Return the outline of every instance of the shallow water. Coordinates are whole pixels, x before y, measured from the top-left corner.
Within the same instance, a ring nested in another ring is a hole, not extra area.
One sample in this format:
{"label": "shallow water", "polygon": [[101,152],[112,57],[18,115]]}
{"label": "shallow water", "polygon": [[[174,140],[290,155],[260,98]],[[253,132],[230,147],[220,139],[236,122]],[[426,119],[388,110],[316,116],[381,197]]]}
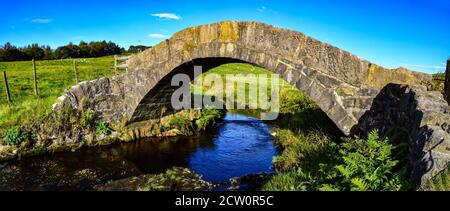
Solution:
{"label": "shallow water", "polygon": [[223,122],[214,129],[201,136],[193,137],[156,138],[146,139],[134,142],[101,147],[88,148],[75,152],[66,152],[43,156],[28,158],[18,161],[2,164],[0,168],[0,190],[89,190],[95,185],[104,183],[110,180],[120,179],[143,174],[159,174],[172,167],[186,167],[197,173],[202,175],[204,180],[216,183],[223,183],[232,178],[258,173],[273,173],[272,164],[273,157],[278,155],[270,133],[270,126],[259,120],[241,115],[228,113]]}

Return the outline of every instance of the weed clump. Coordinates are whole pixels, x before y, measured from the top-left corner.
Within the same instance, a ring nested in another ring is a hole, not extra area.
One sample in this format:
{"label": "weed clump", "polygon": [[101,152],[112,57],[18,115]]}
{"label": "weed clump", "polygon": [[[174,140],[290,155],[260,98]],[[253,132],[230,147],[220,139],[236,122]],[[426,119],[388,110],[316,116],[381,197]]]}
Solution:
{"label": "weed clump", "polygon": [[99,135],[108,135],[111,131],[110,126],[109,128],[109,123],[105,121],[103,121],[99,122],[96,126],[96,133]]}
{"label": "weed clump", "polygon": [[15,126],[8,129],[6,136],[6,144],[12,146],[18,146],[29,138],[29,134],[23,130],[22,129],[22,128],[18,126]]}

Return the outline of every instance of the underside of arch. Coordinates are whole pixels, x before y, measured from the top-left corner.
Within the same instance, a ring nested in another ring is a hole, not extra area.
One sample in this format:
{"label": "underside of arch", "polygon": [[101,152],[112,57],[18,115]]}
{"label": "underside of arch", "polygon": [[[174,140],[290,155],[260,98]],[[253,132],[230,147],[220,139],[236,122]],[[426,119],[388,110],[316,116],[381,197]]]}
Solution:
{"label": "underside of arch", "polygon": [[[353,113],[345,108],[344,101],[344,97],[338,94],[354,95],[357,89],[334,78],[323,75],[319,72],[312,69],[308,69],[303,71],[285,68],[284,66],[279,66],[276,70],[269,70],[279,75],[301,91],[310,96],[329,117],[343,132],[348,134],[352,127],[357,123],[357,119],[353,115]],[[239,59],[222,57],[214,57],[210,58],[200,58],[181,64],[167,74],[154,86],[150,89],[140,101],[133,112],[130,118],[129,124],[141,121],[160,118],[162,116],[176,112],[171,105],[171,97],[173,93],[178,87],[171,87],[171,81],[173,76],[180,73],[189,75],[192,80],[194,77],[194,66],[202,66],[204,72],[221,65],[229,63],[249,63],[254,65],[261,66],[252,62]],[[338,93],[340,89],[342,93]]]}

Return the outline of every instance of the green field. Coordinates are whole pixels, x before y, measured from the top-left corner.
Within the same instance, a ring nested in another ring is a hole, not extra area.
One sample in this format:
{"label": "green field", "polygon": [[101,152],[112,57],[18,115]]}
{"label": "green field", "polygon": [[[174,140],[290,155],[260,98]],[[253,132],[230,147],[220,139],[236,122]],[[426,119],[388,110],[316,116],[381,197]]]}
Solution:
{"label": "green field", "polygon": [[[34,95],[33,73],[32,61],[18,62],[0,62],[0,71],[6,71],[12,101],[12,105],[7,103],[3,77],[1,77],[0,94],[0,134],[3,134],[6,129],[14,125],[25,125],[43,116],[51,111],[51,105],[55,102],[57,98],[63,94],[64,90],[76,84],[72,58],[63,60],[36,61],[39,98]],[[114,56],[107,57],[83,59],[76,59],[78,67],[79,81],[92,80],[101,77],[114,75]]]}

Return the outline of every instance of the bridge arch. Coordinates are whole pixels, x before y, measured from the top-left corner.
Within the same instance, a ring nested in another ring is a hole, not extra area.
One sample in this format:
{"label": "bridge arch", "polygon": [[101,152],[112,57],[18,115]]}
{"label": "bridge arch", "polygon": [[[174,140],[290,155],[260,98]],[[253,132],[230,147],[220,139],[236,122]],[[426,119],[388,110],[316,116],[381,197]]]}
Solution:
{"label": "bridge arch", "polygon": [[277,74],[306,94],[311,97],[330,118],[345,134],[349,134],[360,118],[370,107],[376,95],[388,82],[419,84],[428,79],[429,75],[405,71],[390,71],[359,58],[347,52],[307,36],[302,33],[284,29],[257,22],[232,22],[228,21],[185,29],[177,33],[171,38],[153,47],[130,58],[127,63],[129,72],[118,76],[80,84],[70,90],[66,95],[73,107],[78,108],[81,98],[89,98],[97,110],[105,118],[115,121],[125,118],[131,123],[151,118],[152,105],[157,99],[156,94],[163,92],[160,85],[166,83],[168,78],[177,71],[187,73],[194,70],[185,67],[194,65],[210,66],[219,65],[229,61],[239,61],[254,64],[269,70]]}
{"label": "bridge arch", "polygon": [[[161,114],[161,107],[165,107],[164,112],[168,114],[175,112],[171,108],[170,102],[172,94],[177,87],[171,87],[171,80],[173,76],[180,73],[189,75],[192,80],[194,77],[194,66],[201,66],[204,73],[214,68],[224,64],[233,63],[247,63],[265,68],[264,64],[257,61],[246,61],[238,58],[222,57],[207,57],[193,59],[180,65],[161,78],[156,84],[151,87],[146,94],[142,97],[129,118],[129,123],[139,122],[151,119],[156,119],[165,114]],[[330,77],[324,76],[313,70],[306,70],[308,73],[296,73],[290,68],[286,68],[278,64],[277,69],[271,71],[276,74],[280,74],[281,77],[292,85],[312,98],[322,109],[336,124],[340,124],[344,121],[358,120],[351,119],[350,115],[339,102],[343,101],[339,99],[339,95],[334,91],[336,87],[343,83]],[[314,80],[319,77],[321,81]]]}

